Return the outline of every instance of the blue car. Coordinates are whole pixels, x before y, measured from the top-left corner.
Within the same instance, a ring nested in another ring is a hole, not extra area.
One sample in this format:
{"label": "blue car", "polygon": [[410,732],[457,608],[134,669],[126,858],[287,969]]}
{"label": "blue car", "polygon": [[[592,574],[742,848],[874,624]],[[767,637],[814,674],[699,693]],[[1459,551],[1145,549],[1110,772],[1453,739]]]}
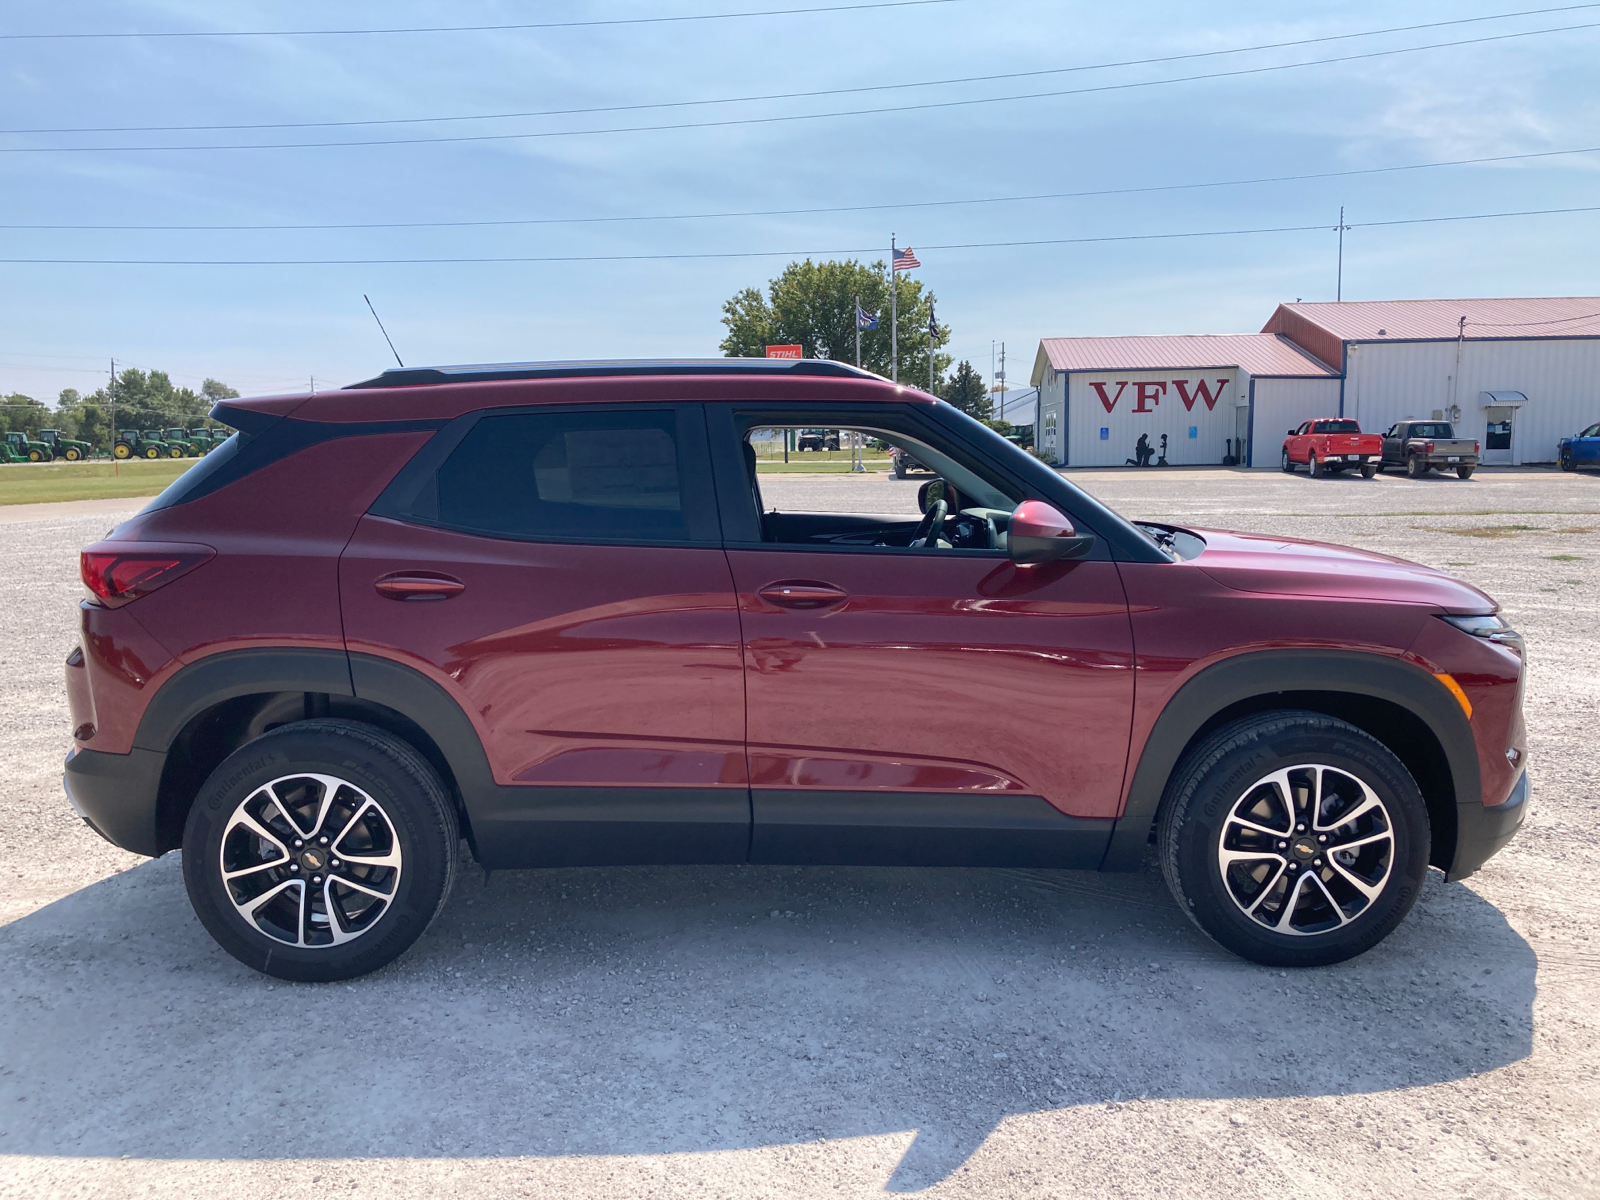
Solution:
{"label": "blue car", "polygon": [[1600,467],[1600,422],[1596,422],[1573,437],[1560,439],[1558,457],[1561,470],[1572,471],[1583,467],[1594,468]]}

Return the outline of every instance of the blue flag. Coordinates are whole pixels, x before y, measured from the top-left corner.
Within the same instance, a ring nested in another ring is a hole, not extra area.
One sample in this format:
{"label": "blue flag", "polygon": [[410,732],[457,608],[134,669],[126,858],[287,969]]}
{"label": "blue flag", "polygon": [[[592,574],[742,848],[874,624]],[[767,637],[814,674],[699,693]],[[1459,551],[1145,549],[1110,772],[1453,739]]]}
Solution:
{"label": "blue flag", "polygon": [[856,309],[856,325],[859,330],[876,330],[879,326],[879,320],[877,316],[866,312],[858,303]]}

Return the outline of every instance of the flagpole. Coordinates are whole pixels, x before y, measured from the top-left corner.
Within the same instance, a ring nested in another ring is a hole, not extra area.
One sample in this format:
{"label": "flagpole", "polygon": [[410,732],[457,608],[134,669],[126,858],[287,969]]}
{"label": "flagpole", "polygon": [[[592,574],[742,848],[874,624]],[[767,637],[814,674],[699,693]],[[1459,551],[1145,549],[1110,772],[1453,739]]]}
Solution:
{"label": "flagpole", "polygon": [[[861,315],[862,311],[859,301],[859,294],[855,294],[852,320],[855,327],[855,337],[856,365],[859,370],[861,366]],[[851,473],[864,473],[864,465],[862,457],[861,435],[859,431],[851,431],[852,453]]]}
{"label": "flagpole", "polygon": [[897,384],[898,380],[897,333],[897,280],[895,235],[891,233],[891,270],[890,277],[891,301],[891,381]]}

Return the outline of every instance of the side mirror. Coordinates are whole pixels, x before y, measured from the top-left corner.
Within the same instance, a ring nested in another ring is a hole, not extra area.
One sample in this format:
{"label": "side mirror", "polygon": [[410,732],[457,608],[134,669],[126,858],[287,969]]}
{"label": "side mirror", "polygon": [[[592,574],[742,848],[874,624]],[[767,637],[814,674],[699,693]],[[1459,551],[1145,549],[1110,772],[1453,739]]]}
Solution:
{"label": "side mirror", "polygon": [[947,485],[943,479],[936,478],[921,485],[918,494],[919,511],[925,514],[934,502],[943,499],[947,499]]}
{"label": "side mirror", "polygon": [[1018,565],[1030,565],[1083,558],[1094,545],[1093,535],[1079,535],[1069,518],[1053,506],[1041,501],[1029,500],[1020,504],[1012,514],[1008,530],[1007,543],[1011,560]]}
{"label": "side mirror", "polygon": [[1287,436],[1293,436],[1297,434],[1297,429],[1293,428],[1287,430]]}

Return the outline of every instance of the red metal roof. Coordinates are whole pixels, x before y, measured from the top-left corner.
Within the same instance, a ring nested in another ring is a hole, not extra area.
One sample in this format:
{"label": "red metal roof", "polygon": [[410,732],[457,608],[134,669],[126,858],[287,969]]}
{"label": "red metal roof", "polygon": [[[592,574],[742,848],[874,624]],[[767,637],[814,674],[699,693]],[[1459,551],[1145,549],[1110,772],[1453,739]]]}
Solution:
{"label": "red metal roof", "polygon": [[1304,325],[1312,325],[1337,342],[1395,339],[1457,339],[1460,319],[1466,317],[1465,335],[1468,339],[1555,338],[1574,336],[1600,336],[1600,297],[1559,297],[1294,303],[1280,305],[1263,328],[1264,333],[1286,334],[1320,355],[1324,349],[1314,335],[1308,337]]}
{"label": "red metal roof", "polygon": [[[1286,338],[1273,333],[1223,335],[1186,335],[1050,338],[1041,339],[1039,357],[1057,371],[1142,370],[1241,368],[1253,375],[1327,377],[1338,375],[1335,369],[1318,360]],[[1036,362],[1033,383],[1040,383],[1043,362]]]}

